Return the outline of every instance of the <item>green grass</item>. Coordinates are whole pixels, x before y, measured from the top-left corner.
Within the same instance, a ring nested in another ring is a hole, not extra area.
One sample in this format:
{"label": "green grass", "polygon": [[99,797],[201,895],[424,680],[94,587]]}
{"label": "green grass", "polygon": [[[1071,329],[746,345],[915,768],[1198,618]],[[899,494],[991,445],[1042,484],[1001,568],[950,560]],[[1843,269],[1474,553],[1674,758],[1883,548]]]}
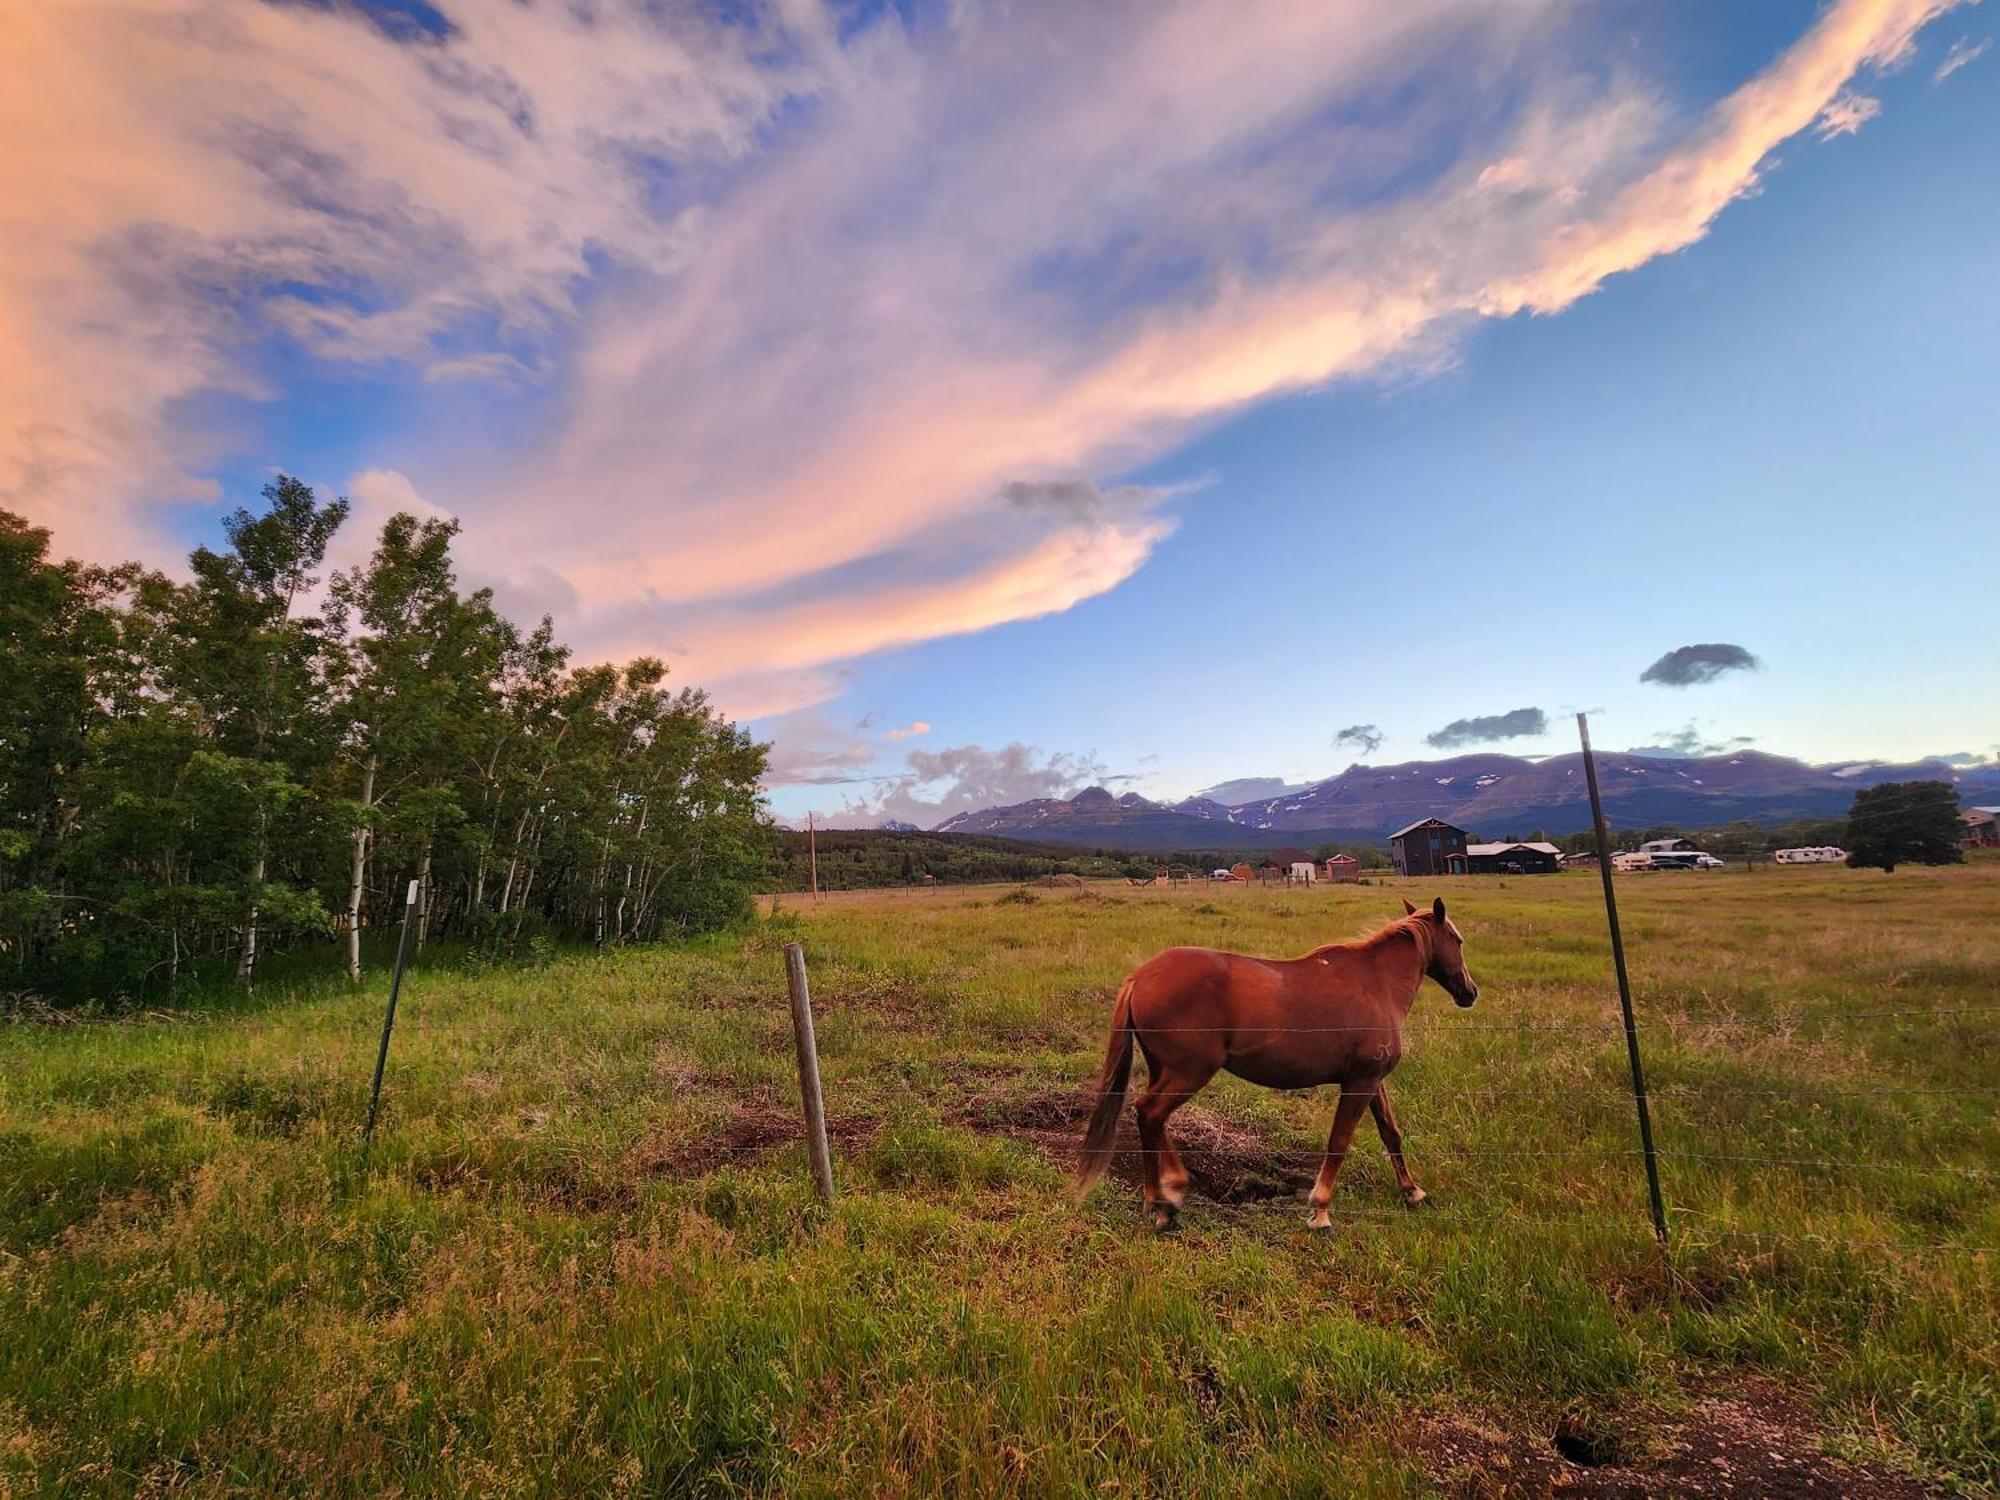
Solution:
{"label": "green grass", "polygon": [[[1407,1434],[1415,1413],[1462,1411],[1505,1426],[1667,1407],[1757,1371],[1816,1400],[1830,1441],[1966,1490],[2000,1485],[2000,1255],[2000,1124],[2000,863],[1934,872],[1769,871],[1620,881],[1674,1233],[1672,1292],[1653,1247],[1596,881],[1572,876],[1447,884],[1485,998],[1468,1014],[1426,990],[1395,1083],[1414,1168],[1438,1210],[1404,1213],[1377,1145],[1364,1138],[1335,1199],[1336,1235],[1310,1238],[1298,1203],[1192,1204],[1178,1236],[1151,1234],[1122,1183],[1072,1206],[1058,1164],[1033,1144],[976,1127],[1089,1084],[1117,981],[1132,964],[1175,941],[1287,954],[1367,930],[1396,912],[1402,885],[1231,892],[938,890],[797,901],[747,935],[481,974],[420,971],[406,988],[380,1133],[368,1156],[356,1143],[384,992],[308,991],[205,1014],[0,1029],[0,1493],[1104,1493],[1424,1493]],[[802,1146],[770,1136],[797,1108],[780,950],[794,936],[808,946],[841,1194],[830,1212],[813,1204]],[[1218,1081],[1196,1107],[1289,1155],[1321,1141],[1331,1100]]]}

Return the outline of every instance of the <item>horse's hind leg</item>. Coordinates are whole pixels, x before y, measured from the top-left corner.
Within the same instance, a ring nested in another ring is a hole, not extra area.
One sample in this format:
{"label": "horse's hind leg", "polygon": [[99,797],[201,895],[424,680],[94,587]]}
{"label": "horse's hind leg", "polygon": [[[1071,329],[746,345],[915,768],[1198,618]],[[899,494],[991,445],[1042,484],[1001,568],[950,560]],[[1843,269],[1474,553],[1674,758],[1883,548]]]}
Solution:
{"label": "horse's hind leg", "polygon": [[1384,1083],[1377,1086],[1370,1105],[1379,1133],[1392,1165],[1399,1188],[1408,1204],[1414,1207],[1426,1201],[1428,1195],[1416,1183],[1407,1166],[1403,1150],[1403,1138]]}
{"label": "horse's hind leg", "polygon": [[1325,1157],[1308,1199],[1310,1209],[1309,1228],[1331,1230],[1329,1208],[1338,1174],[1361,1116],[1369,1107],[1376,1085],[1371,1083],[1353,1088],[1344,1085],[1334,1116]]}
{"label": "horse's hind leg", "polygon": [[1214,1066],[1184,1065],[1154,1069],[1148,1088],[1135,1107],[1142,1150],[1146,1205],[1155,1227],[1171,1228],[1187,1195],[1188,1174],[1168,1139],[1167,1124],[1173,1113],[1206,1084],[1215,1072]]}

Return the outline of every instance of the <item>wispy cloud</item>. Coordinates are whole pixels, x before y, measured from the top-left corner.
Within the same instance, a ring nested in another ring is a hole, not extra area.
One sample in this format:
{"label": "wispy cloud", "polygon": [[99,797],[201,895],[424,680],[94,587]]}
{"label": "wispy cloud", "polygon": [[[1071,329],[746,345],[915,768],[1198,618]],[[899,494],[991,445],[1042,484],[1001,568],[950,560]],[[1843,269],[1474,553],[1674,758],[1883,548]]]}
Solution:
{"label": "wispy cloud", "polygon": [[855,785],[870,780],[866,769],[875,760],[876,748],[868,739],[845,731],[818,708],[806,708],[783,716],[767,727],[771,749],[765,780],[766,788],[808,785],[828,786]]}
{"label": "wispy cloud", "polygon": [[1953,43],[1935,70],[1933,76],[1933,83],[1942,83],[1955,73],[1978,59],[1988,51],[1992,44],[1992,38],[1981,38],[1975,43],[1971,37],[1962,37]]}
{"label": "wispy cloud", "polygon": [[1829,140],[1858,132],[1861,127],[1879,116],[1882,106],[1878,98],[1850,92],[1839,94],[1822,112],[1815,123],[1815,132],[1821,140]]}
{"label": "wispy cloud", "polygon": [[1703,731],[1692,721],[1678,729],[1657,731],[1652,744],[1633,747],[1626,753],[1667,758],[1697,758],[1724,754],[1747,747],[1755,742],[1752,736],[1713,736]]}
{"label": "wispy cloud", "polygon": [[1436,748],[1455,749],[1471,745],[1510,739],[1540,736],[1547,732],[1547,719],[1543,710],[1535,707],[1525,707],[1498,714],[1460,718],[1426,736],[1426,743]]}
{"label": "wispy cloud", "polygon": [[1116,779],[1095,756],[1065,752],[1045,753],[1017,742],[993,749],[976,744],[908,752],[904,770],[875,780],[868,795],[852,799],[828,820],[829,826],[868,827],[890,819],[930,828],[958,814],[1045,797],[1065,797],[1088,785]]}
{"label": "wispy cloud", "polygon": [[1310,783],[1290,781],[1283,777],[1271,776],[1254,776],[1233,779],[1197,790],[1190,796],[1210,800],[1232,807],[1252,802],[1266,800],[1305,789]]}
{"label": "wispy cloud", "polygon": [[1717,642],[1685,645],[1665,653],[1640,674],[1640,682],[1670,687],[1683,687],[1707,684],[1733,672],[1756,670],[1760,665],[1759,658],[1738,644]]}
{"label": "wispy cloud", "polygon": [[1610,278],[1694,243],[1794,135],[1857,128],[1873,106],[1853,84],[1898,57],[1951,0],[1835,0],[1770,66],[1705,109],[1689,109],[1571,46],[1570,9],[1551,0],[1413,0],[1400,6],[967,4],[914,23],[889,6],[862,22],[804,0],[712,13],[703,7],[435,0],[439,35],[391,34],[357,9],[224,0],[12,0],[0,52],[13,86],[0,106],[0,369],[0,502],[54,522],[66,547],[165,554],[160,502],[211,498],[203,467],[220,436],[186,419],[190,397],[283,395],[281,370],[255,357],[277,339],[307,357],[433,380],[495,379],[545,392],[547,419],[495,435],[489,464],[442,451],[407,464],[414,489],[463,514],[489,573],[529,556],[570,637],[595,653],[672,650],[678,669],[769,710],[811,701],[854,656],[1070,608],[1126,580],[1172,534],[1171,495],[1099,484],[1255,400],[1336,380],[1431,368],[1473,319],[1560,311]]}

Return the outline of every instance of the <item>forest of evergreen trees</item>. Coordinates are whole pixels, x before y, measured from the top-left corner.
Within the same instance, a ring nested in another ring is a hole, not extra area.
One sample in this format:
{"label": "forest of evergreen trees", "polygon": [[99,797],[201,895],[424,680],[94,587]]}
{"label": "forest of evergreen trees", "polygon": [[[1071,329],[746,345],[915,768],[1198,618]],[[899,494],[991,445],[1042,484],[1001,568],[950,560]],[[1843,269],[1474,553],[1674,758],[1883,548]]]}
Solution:
{"label": "forest of evergreen trees", "polygon": [[51,558],[48,534],[0,510],[0,991],[114,1003],[217,977],[250,984],[273,952],[315,947],[359,978],[369,935],[394,931],[410,880],[420,881],[412,943],[450,938],[504,951],[540,939],[613,944],[714,928],[740,915],[769,867],[772,839],[757,802],[766,749],[716,714],[700,691],[668,689],[660,661],[575,667],[546,620],[526,630],[497,614],[489,591],[460,592],[451,555],[456,523],[398,514],[386,524],[366,564],[321,575],[329,544],[349,509],[284,476],[263,490],[264,510],[228,517],[223,550],[195,549],[185,582],[130,564],[107,568]]}

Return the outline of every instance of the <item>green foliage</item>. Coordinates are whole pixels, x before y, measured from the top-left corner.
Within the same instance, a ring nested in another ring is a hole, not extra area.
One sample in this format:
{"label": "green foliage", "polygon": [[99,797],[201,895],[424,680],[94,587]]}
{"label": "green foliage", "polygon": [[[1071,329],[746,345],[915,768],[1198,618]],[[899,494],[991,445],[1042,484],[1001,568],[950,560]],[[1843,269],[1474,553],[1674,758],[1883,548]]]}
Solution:
{"label": "green foliage", "polygon": [[459,592],[452,557],[456,522],[391,516],[367,562],[321,583],[318,571],[349,508],[284,475],[264,489],[262,513],[239,510],[225,521],[226,549],[196,548],[185,584],[130,566],[105,570],[50,559],[47,533],[0,511],[0,959],[11,991],[118,1004],[222,975],[249,985],[274,953],[345,945],[350,975],[359,977],[364,935],[395,928],[411,878],[421,882],[414,945],[442,937],[493,952],[581,939],[609,945],[716,928],[741,918],[768,861],[770,837],[756,798],[765,749],[717,716],[699,691],[667,689],[661,662],[575,667],[546,619],[526,633],[495,611],[489,591]]}
{"label": "green foliage", "polygon": [[1929,780],[1884,784],[1857,792],[1850,814],[1847,837],[1850,866],[1893,871],[1898,864],[1941,865],[1962,862],[1963,854],[1956,844],[1960,833],[1958,792],[1947,782]]}

